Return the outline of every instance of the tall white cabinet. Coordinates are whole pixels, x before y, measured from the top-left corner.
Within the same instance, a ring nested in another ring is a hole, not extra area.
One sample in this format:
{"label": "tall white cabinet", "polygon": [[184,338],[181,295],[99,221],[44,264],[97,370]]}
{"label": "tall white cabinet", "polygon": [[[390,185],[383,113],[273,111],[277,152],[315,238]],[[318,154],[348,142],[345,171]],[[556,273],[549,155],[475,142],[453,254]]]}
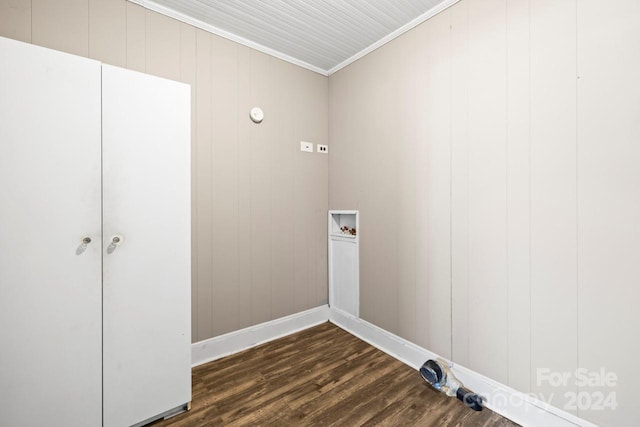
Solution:
{"label": "tall white cabinet", "polygon": [[182,410],[191,399],[190,346],[190,90],[187,85],[105,65],[95,61],[2,38],[0,42],[0,278],[0,425],[128,426],[144,424],[162,415]]}

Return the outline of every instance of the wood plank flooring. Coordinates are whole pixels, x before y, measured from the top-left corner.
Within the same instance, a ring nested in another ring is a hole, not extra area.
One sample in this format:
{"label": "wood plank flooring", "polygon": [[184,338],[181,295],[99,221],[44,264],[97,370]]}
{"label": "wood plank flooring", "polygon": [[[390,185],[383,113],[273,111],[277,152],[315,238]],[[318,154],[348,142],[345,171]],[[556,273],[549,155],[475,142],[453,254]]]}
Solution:
{"label": "wood plank flooring", "polygon": [[193,369],[193,398],[191,411],[153,424],[153,427],[240,426],[450,426],[516,426],[512,422],[486,409],[478,413],[467,408],[459,401],[437,392],[424,383],[418,372],[330,323],[326,323],[292,335],[198,367]]}

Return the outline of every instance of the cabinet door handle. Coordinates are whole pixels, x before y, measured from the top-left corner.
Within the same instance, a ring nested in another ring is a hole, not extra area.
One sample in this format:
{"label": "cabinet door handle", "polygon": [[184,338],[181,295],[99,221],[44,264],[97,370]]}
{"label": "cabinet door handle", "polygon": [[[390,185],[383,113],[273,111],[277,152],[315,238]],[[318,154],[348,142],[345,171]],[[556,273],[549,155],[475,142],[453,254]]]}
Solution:
{"label": "cabinet door handle", "polygon": [[92,239],[88,236],[86,236],[82,238],[81,243],[76,249],[76,255],[80,255],[86,251],[87,247],[92,241]]}
{"label": "cabinet door handle", "polygon": [[121,244],[123,240],[122,236],[116,235],[114,235],[111,240],[111,241],[106,250],[108,255],[114,252],[117,246]]}

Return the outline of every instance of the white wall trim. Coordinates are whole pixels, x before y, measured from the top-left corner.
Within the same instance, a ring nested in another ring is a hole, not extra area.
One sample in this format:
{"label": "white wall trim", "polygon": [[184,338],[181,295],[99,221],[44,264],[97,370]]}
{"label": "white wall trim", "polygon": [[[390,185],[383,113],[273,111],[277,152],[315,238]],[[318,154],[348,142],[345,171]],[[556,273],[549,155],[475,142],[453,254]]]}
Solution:
{"label": "white wall trim", "polygon": [[327,71],[326,75],[331,75],[354,62],[382,46],[405,33],[446,9],[459,2],[461,0],[445,0],[422,14],[398,29],[369,46],[332,68]]}
{"label": "white wall trim", "polygon": [[[324,305],[318,307],[192,344],[192,366],[197,366],[221,358],[329,321],[339,327],[395,358],[416,370],[427,360],[440,356],[357,317],[338,309]],[[485,406],[497,413],[524,426],[567,427],[597,427],[596,425],[550,405],[529,395],[520,392],[460,365],[449,362],[454,373],[467,387],[485,398]]]}
{"label": "white wall trim", "polygon": [[156,12],[238,43],[301,67],[325,76],[329,76],[410,30],[451,6],[461,0],[446,0],[432,8],[396,30],[355,54],[344,61],[328,70],[313,65],[283,53],[224,30],[179,12],[150,0],[127,0],[145,8]]}
{"label": "white wall trim", "polygon": [[150,0],[128,0],[128,1],[139,5],[145,8],[201,29],[269,55],[325,76],[328,76],[328,71],[283,53],[247,39],[196,19]]}
{"label": "white wall trim", "polygon": [[201,341],[192,344],[191,353],[192,366],[197,366],[259,345],[323,323],[329,321],[329,308],[327,304],[315,308],[253,326]]}
{"label": "white wall trim", "polygon": [[[495,412],[524,426],[567,427],[579,426],[584,427],[597,427],[596,425],[511,388],[462,366],[450,362],[454,374],[464,383],[466,387],[486,398],[485,406]],[[330,311],[330,322],[417,370],[428,359],[436,358],[440,356],[361,319],[333,307]]]}

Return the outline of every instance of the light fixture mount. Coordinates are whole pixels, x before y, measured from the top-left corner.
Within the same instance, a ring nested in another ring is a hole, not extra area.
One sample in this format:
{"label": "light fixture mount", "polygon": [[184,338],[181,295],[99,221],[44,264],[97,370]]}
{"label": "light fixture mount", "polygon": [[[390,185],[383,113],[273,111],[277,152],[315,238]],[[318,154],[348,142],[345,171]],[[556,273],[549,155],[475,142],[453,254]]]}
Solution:
{"label": "light fixture mount", "polygon": [[257,107],[253,107],[250,112],[250,116],[251,120],[255,123],[260,123],[262,122],[264,118],[264,114],[261,108]]}

